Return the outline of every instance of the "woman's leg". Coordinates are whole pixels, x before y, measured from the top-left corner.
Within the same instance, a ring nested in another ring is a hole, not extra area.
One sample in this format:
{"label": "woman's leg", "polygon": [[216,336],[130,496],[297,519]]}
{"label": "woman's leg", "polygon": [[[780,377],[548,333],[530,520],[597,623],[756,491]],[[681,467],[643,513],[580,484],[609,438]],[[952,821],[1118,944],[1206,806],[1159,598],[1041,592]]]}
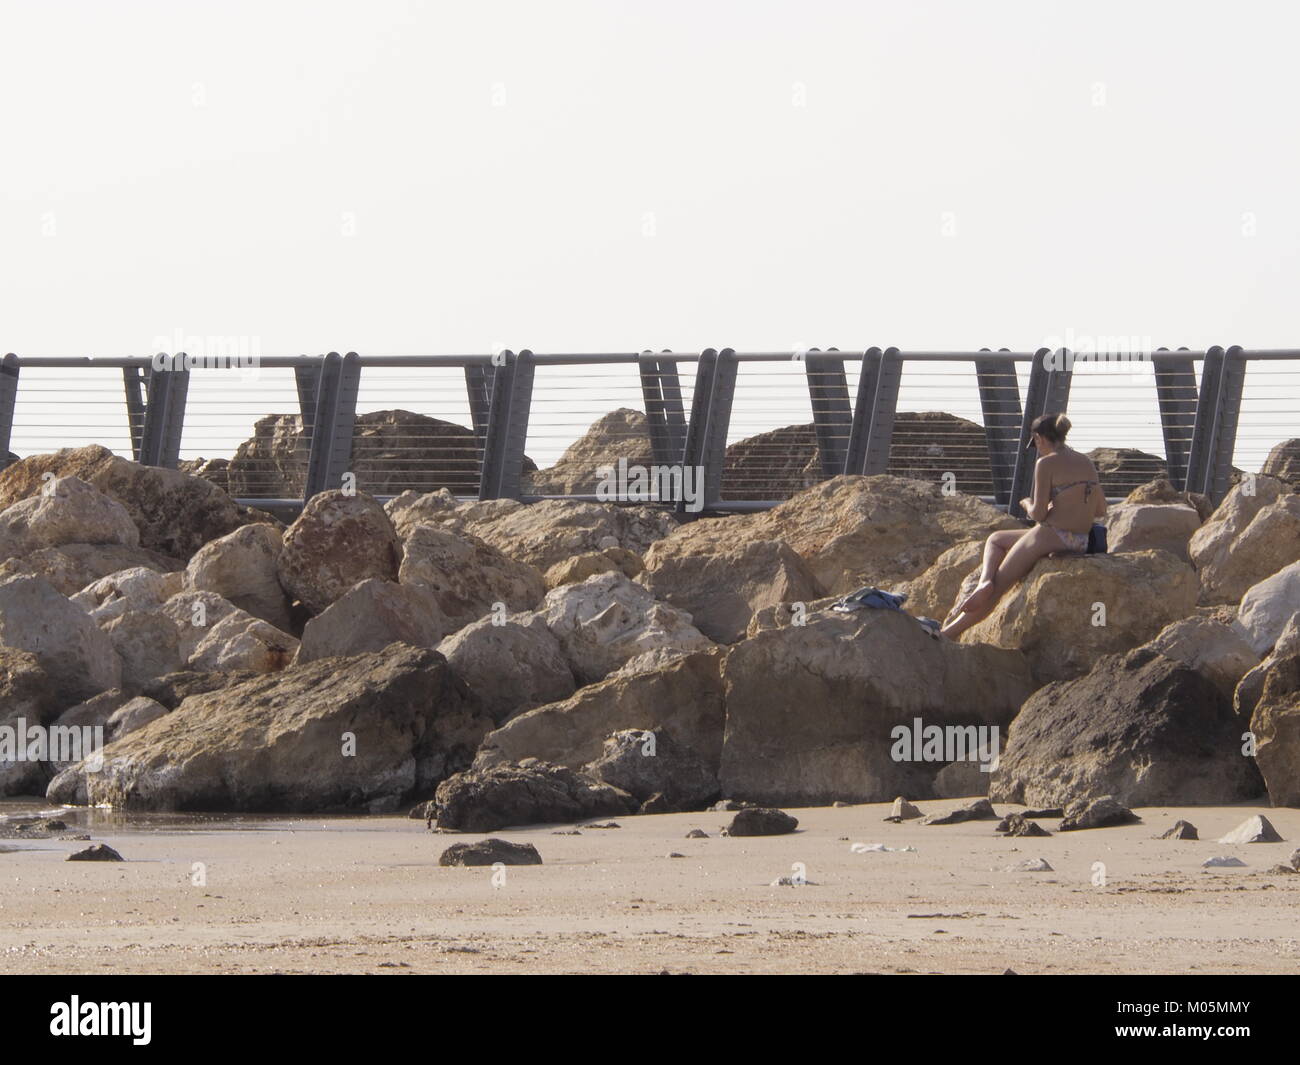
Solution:
{"label": "woman's leg", "polygon": [[991,534],[986,540],[979,583],[974,591],[954,607],[948,617],[952,619],[964,612],[983,608],[986,604],[990,607],[997,601],[993,596],[993,586],[994,576],[1010,549],[1032,529],[1000,530]]}
{"label": "woman's leg", "polygon": [[989,615],[1005,592],[1030,572],[1039,559],[1049,554],[1063,550],[1062,540],[1050,526],[1037,526],[1022,533],[1004,556],[994,575],[989,592],[983,600],[961,610],[958,616],[941,629],[941,634],[953,639]]}

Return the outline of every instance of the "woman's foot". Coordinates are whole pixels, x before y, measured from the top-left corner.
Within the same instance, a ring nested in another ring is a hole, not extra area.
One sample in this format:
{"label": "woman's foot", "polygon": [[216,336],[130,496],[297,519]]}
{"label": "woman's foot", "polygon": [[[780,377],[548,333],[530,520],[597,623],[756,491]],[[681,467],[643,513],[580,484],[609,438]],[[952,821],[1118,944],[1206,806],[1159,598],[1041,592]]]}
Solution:
{"label": "woman's foot", "polygon": [[950,619],[963,613],[979,613],[992,604],[994,593],[994,583],[990,580],[980,582],[980,584],[955,609]]}

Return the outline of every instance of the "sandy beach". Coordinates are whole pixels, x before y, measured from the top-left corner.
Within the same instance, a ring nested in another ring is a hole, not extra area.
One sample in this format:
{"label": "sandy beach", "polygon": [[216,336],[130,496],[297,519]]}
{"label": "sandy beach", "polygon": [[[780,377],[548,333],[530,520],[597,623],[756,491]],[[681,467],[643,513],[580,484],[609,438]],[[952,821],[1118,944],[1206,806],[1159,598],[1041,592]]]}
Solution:
{"label": "sandy beach", "polygon": [[[440,868],[437,858],[449,844],[482,836],[428,832],[423,822],[400,818],[215,818],[59,810],[9,800],[0,804],[7,830],[0,844],[0,969],[8,973],[1003,973],[1300,973],[1300,943],[1295,918],[1300,876],[1268,873],[1300,844],[1300,810],[1252,806],[1138,809],[1142,824],[1029,838],[1003,839],[990,821],[941,826],[885,823],[888,805],[796,809],[798,832],[763,839],[719,837],[731,814],[712,812],[622,818],[618,828],[540,826],[492,835],[535,844],[546,864],[505,869],[505,883],[494,888],[491,868]],[[125,863],[68,863],[65,857],[85,842],[21,838],[14,825],[37,810],[68,822],[67,835],[86,834],[119,850]],[[1212,842],[1257,812],[1269,818],[1287,842],[1233,846]],[[1179,817],[1198,826],[1202,842],[1152,839]],[[1235,854],[1246,868],[1202,869],[1204,858]],[[1006,872],[1014,862],[1042,857],[1053,872]],[[798,862],[808,883],[773,887],[772,880],[798,874]],[[874,843],[916,851],[853,851],[853,845]],[[925,813],[946,811],[961,801],[918,803]],[[1095,862],[1105,863],[1106,886],[1093,885]],[[709,833],[708,839],[685,839],[693,827]],[[207,885],[192,883],[199,862]]]}

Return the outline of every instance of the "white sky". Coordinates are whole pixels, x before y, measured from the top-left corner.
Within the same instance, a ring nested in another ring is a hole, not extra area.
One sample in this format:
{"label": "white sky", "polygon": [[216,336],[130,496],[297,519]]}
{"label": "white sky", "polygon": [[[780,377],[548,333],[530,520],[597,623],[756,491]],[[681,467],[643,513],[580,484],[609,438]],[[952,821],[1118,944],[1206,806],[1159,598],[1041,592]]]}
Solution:
{"label": "white sky", "polygon": [[[364,354],[484,352],[497,345],[546,351],[793,347],[1034,348],[1054,338],[1133,337],[1140,346],[1300,346],[1294,311],[1300,278],[1298,11],[1288,3],[621,2],[103,2],[0,0],[0,349],[33,354],[151,354],[157,336],[246,338],[264,355],[356,350]],[[1299,424],[1296,376],[1286,373],[1248,396],[1243,440],[1258,448],[1297,431],[1250,428],[1252,412]],[[187,451],[211,453],[292,394],[286,382],[264,398],[246,388],[239,431],[187,429]],[[1115,440],[1116,420],[1077,443],[1158,443],[1153,404],[1141,401],[1146,438]],[[571,418],[638,400],[632,381],[574,406]],[[794,386],[770,425],[807,420],[806,398]],[[402,388],[370,389],[363,406],[401,406]],[[41,437],[30,414],[12,446]],[[425,409],[446,416],[462,405],[459,395]]]}

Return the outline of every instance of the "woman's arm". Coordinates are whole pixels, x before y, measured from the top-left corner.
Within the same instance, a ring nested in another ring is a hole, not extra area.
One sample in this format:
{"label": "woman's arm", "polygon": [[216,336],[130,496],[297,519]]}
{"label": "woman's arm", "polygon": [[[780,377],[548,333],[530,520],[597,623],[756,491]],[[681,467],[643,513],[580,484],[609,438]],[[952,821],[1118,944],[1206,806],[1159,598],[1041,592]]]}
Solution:
{"label": "woman's arm", "polygon": [[1025,508],[1028,517],[1035,521],[1041,521],[1046,517],[1050,504],[1050,475],[1046,457],[1036,460],[1032,495],[1028,501],[1029,505]]}

